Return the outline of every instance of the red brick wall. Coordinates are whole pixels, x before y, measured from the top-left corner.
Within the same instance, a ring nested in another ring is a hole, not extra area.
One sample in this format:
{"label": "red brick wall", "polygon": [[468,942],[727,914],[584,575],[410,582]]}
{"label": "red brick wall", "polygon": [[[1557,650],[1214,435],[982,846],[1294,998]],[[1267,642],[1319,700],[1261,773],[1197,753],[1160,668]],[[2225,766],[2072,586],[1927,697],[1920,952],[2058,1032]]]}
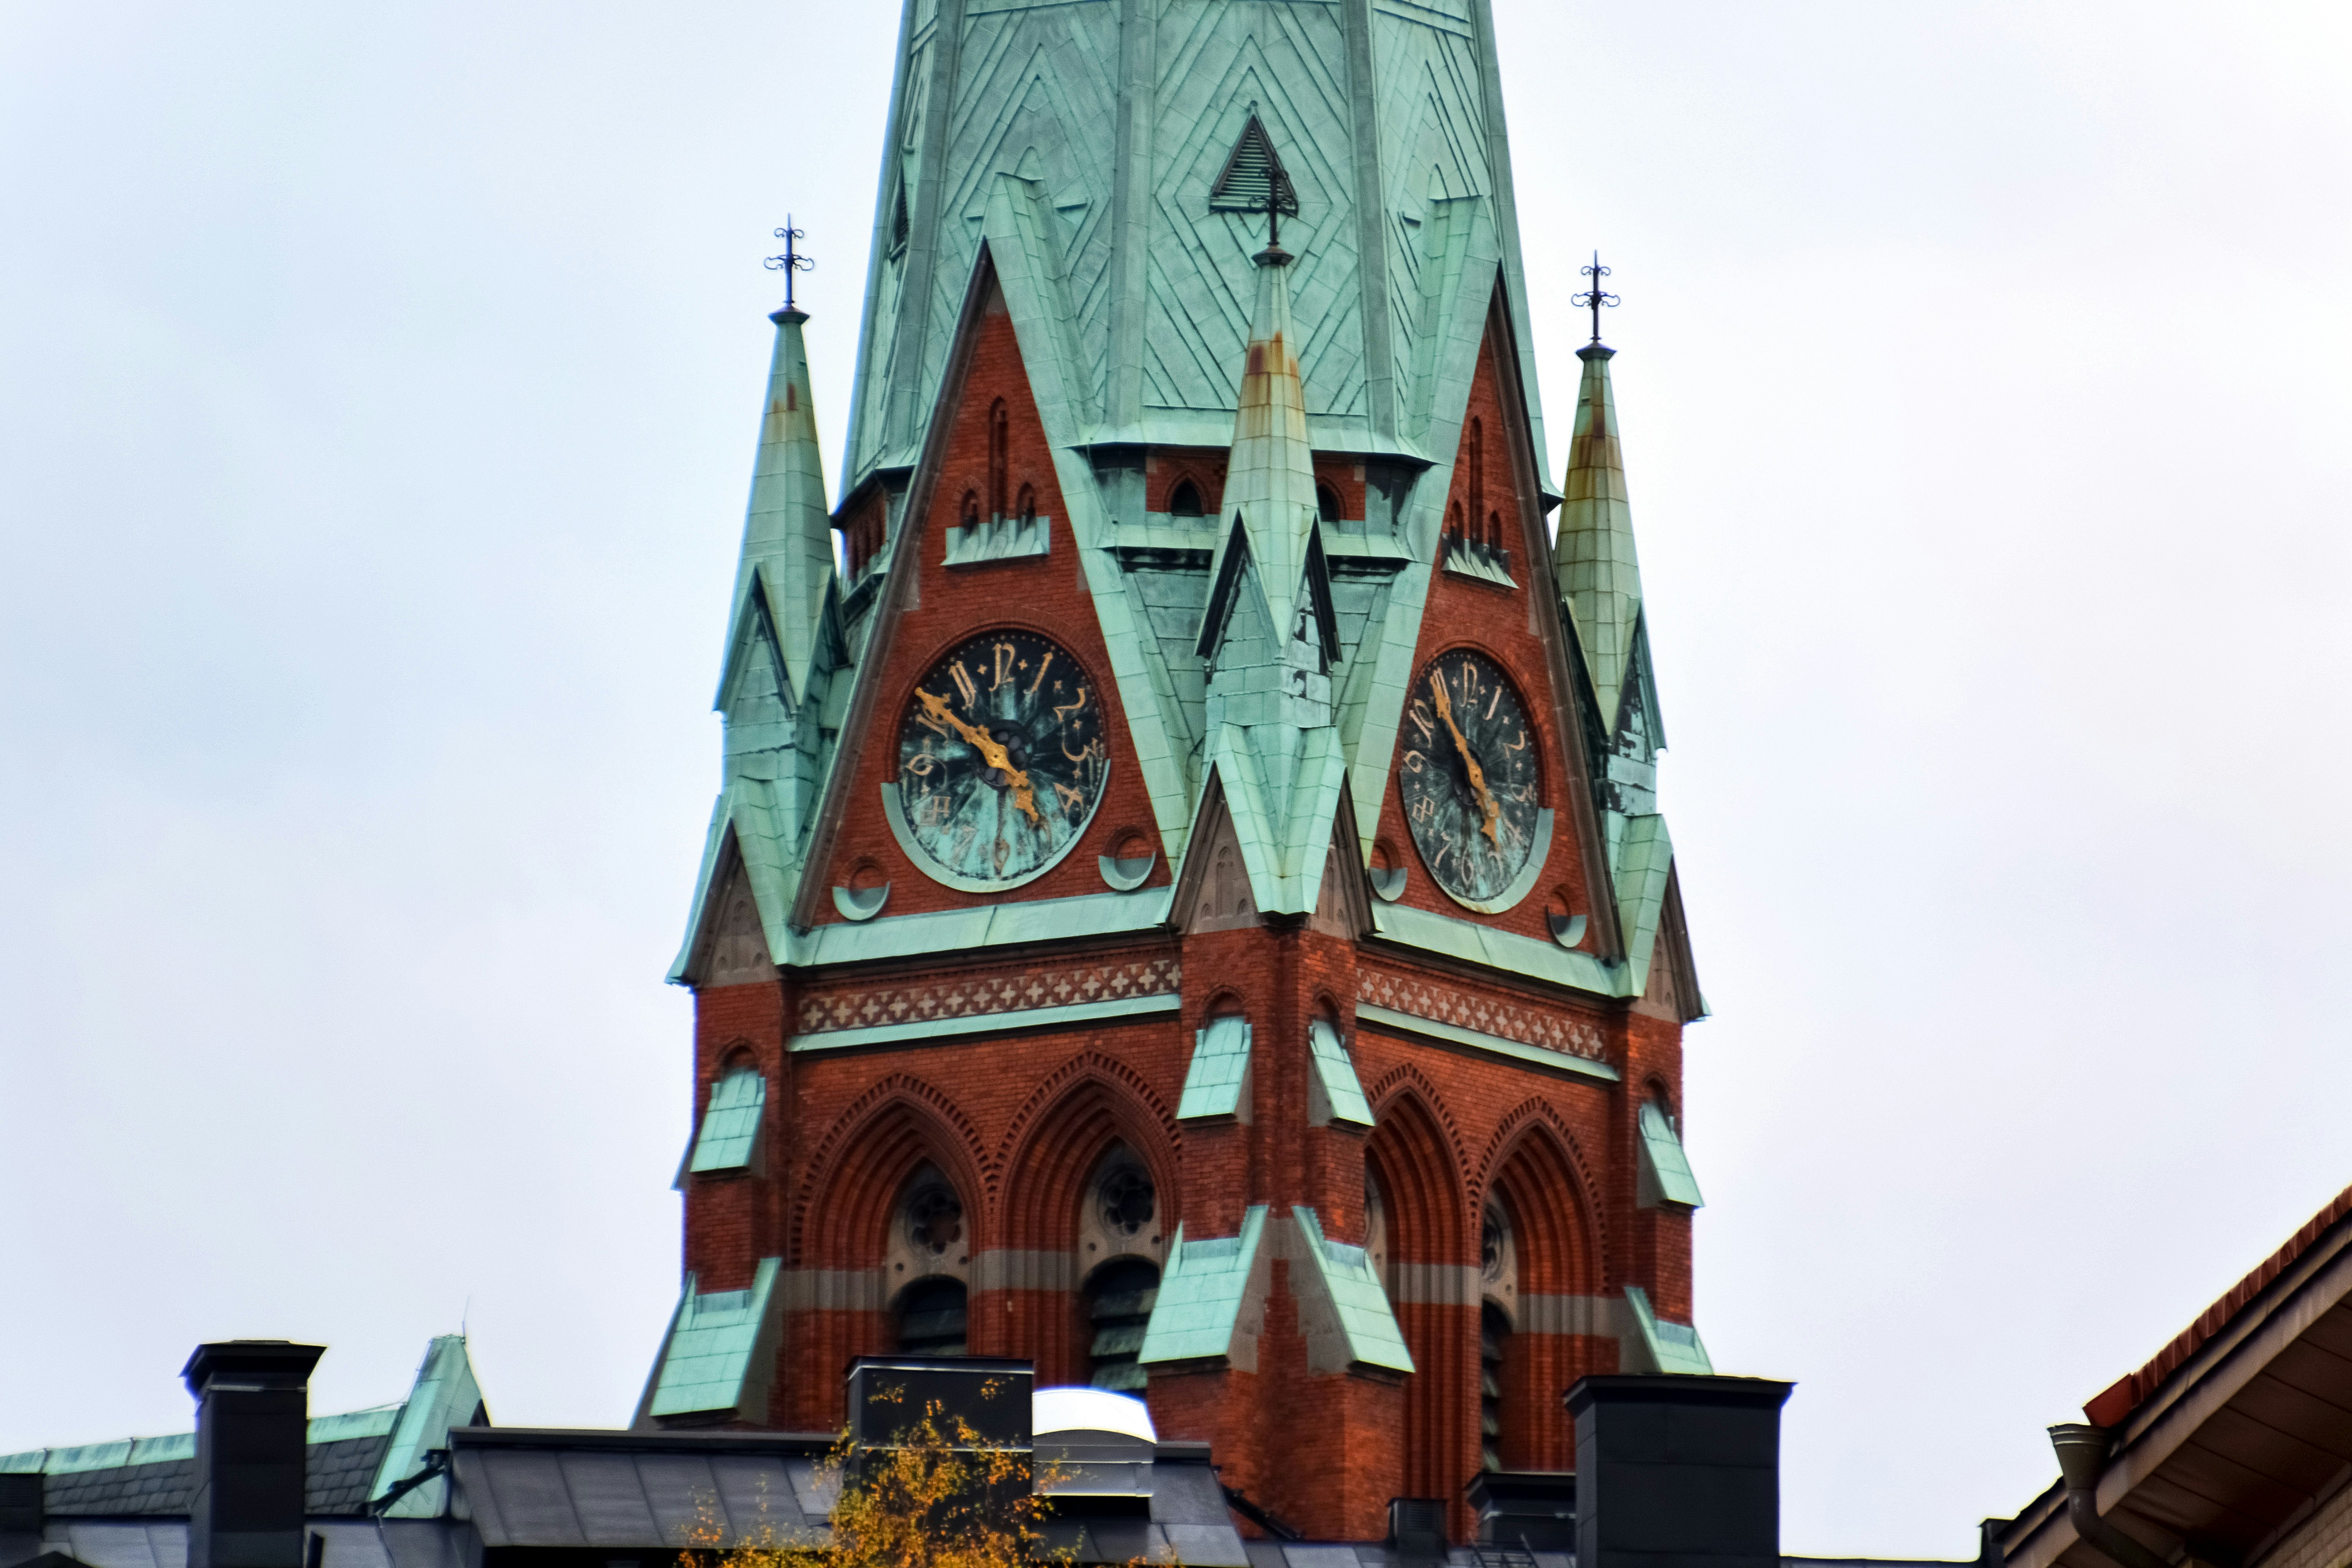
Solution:
{"label": "red brick wall", "polygon": [[[1160,842],[1154,817],[1129,741],[1126,721],[1042,425],[1025,379],[1010,317],[1000,296],[992,301],[980,325],[927,518],[901,524],[918,528],[915,607],[901,610],[884,664],[874,722],[863,740],[827,877],[829,885],[892,884],[887,913],[898,915],[990,904],[1003,895],[963,893],[933,881],[908,860],[887,826],[878,791],[897,777],[899,732],[915,686],[937,659],[984,627],[1017,626],[1053,637],[1084,664],[1101,708],[1111,765],[1105,797],[1081,841],[1041,878],[1019,889],[1021,898],[1066,897],[1105,891],[1096,862],[1134,831]],[[950,570],[943,565],[944,541],[967,489],[981,491],[988,512],[990,410],[1001,397],[1009,412],[1008,497],[1032,486],[1040,515],[1052,518],[1049,553]],[[818,904],[821,923],[840,918],[827,900]],[[1150,879],[1164,885],[1169,875],[1163,860]],[[852,879],[870,863],[873,870],[862,883]]]}
{"label": "red brick wall", "polygon": [[[1484,1204],[1499,1193],[1514,1217],[1521,1295],[1603,1296],[1642,1283],[1669,1318],[1690,1314],[1689,1221],[1634,1207],[1635,1110],[1654,1082],[1680,1105],[1680,1027],[1667,1017],[1401,957],[1307,925],[1115,939],[1075,956],[1004,952],[708,990],[697,996],[697,1107],[730,1051],[750,1050],[771,1075],[765,1169],[756,1176],[688,1177],[685,1261],[707,1290],[740,1288],[769,1255],[793,1270],[879,1270],[903,1182],[921,1164],[938,1166],[963,1199],[967,1253],[1072,1249],[1084,1186],[1114,1141],[1129,1146],[1154,1176],[1161,1235],[1232,1236],[1249,1205],[1310,1205],[1333,1239],[1363,1241],[1366,1163],[1381,1173],[1391,1254],[1400,1264],[1475,1270]],[[1009,896],[1042,899],[1102,891],[1093,858],[1151,822],[1043,435],[1001,306],[983,319],[919,558],[919,606],[905,612],[885,659],[880,721],[864,742],[831,876],[870,858],[894,883],[890,915],[995,901],[941,887],[904,859],[878,810],[908,689],[937,654],[985,626],[1024,623],[1055,635],[1097,674],[1113,763],[1109,792],[1085,841],[1054,872]],[[1308,1373],[1286,1264],[1276,1264],[1256,1371],[1155,1372],[1148,1397],[1164,1436],[1210,1439],[1228,1481],[1317,1537],[1378,1539],[1391,1496],[1447,1498],[1457,1539],[1473,1526],[1460,1491],[1479,1463],[1477,1305],[1408,1298],[1396,1313],[1419,1370],[1410,1378]],[[1175,962],[1182,968],[1179,1013],[1074,1030],[789,1055],[783,1042],[818,1013],[836,1025],[852,992],[993,977],[1039,980],[1078,966]],[[1356,1028],[1360,969],[1412,977],[1467,1004],[1546,1009],[1593,1030],[1624,1082],[1617,1086]],[[1521,540],[1516,593],[1436,573],[1419,658],[1426,661],[1465,627],[1517,678],[1548,742],[1547,803],[1563,808],[1562,759],[1578,738],[1554,733],[1549,676]],[[1502,1452],[1512,1466],[1569,1468],[1574,1456],[1560,1395],[1577,1375],[1615,1368],[1613,1341],[1526,1331],[1509,1342]],[[888,1312],[859,1308],[788,1313],[769,1420],[776,1427],[819,1430],[839,1425],[847,1359],[891,1348]],[[951,573],[940,565],[940,536],[967,488],[986,488],[987,410],[1001,396],[1011,411],[1008,493],[1031,484],[1056,528],[1049,556]],[[1089,1336],[1076,1291],[976,1288],[968,1307],[973,1352],[1033,1357],[1046,1383],[1083,1380]],[[1248,1121],[1179,1127],[1174,1118],[1197,1028],[1225,1004],[1244,1010],[1255,1029]],[[1307,1022],[1320,1010],[1337,1018],[1380,1121],[1371,1134],[1308,1125]],[[1486,422],[1486,505],[1520,519],[1491,355],[1481,358],[1471,408]],[[1146,480],[1151,506],[1186,472],[1216,505],[1223,453],[1156,453]],[[1564,810],[1544,883],[1583,887],[1577,843]],[[1364,486],[1351,458],[1318,460],[1350,517],[1362,515]],[[1545,937],[1540,894],[1487,923]],[[1380,831],[1404,856],[1413,855],[1391,788]],[[1408,898],[1460,919],[1423,873]]]}
{"label": "red brick wall", "polygon": [[1498,662],[1512,677],[1541,737],[1542,802],[1555,811],[1552,844],[1538,885],[1517,906],[1497,916],[1474,915],[1451,900],[1434,884],[1412,843],[1394,777],[1406,746],[1401,734],[1376,836],[1391,863],[1412,867],[1403,903],[1549,941],[1545,910],[1556,892],[1564,893],[1568,913],[1591,913],[1582,855],[1566,791],[1566,760],[1583,744],[1580,736],[1564,733],[1557,716],[1569,709],[1555,698],[1549,657],[1535,619],[1555,591],[1550,583],[1534,580],[1529,533],[1543,527],[1535,497],[1519,496],[1514,479],[1515,425],[1507,419],[1496,385],[1492,339],[1480,353],[1446,505],[1469,501],[1471,421],[1479,421],[1484,432],[1483,506],[1503,517],[1517,589],[1509,590],[1439,569],[1433,570],[1413,665],[1416,677],[1435,655],[1455,647],[1473,647]]}

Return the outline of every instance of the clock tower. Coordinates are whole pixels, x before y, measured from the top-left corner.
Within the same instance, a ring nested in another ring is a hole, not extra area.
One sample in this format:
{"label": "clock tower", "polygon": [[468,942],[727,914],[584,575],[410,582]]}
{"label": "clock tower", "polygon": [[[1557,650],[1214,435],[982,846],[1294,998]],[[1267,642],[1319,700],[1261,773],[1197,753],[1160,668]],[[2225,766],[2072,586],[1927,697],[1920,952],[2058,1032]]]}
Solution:
{"label": "clock tower", "polygon": [[[1700,1197],[1683,1152],[1682,1029],[1703,1014],[1654,770],[1663,738],[1604,345],[1585,348],[1564,471],[1552,468],[1527,332],[1527,294],[1487,0],[1270,6],[1242,0],[906,1],[837,505],[827,499],[798,308],[777,311],[772,371],[717,703],[725,726],[722,779],[674,979],[696,994],[682,1291],[637,1416],[644,1425],[835,1427],[849,1357],[893,1352],[1031,1358],[1042,1383],[1091,1384],[1146,1398],[1163,1438],[1202,1439],[1251,1509],[1320,1540],[1381,1537],[1392,1498],[1441,1500],[1456,1540],[1474,1528],[1465,1488],[1483,1472],[1572,1469],[1563,1391],[1585,1373],[1706,1370],[1693,1317],[1690,1223]],[[1567,258],[1538,261],[1542,287],[1569,286]]]}

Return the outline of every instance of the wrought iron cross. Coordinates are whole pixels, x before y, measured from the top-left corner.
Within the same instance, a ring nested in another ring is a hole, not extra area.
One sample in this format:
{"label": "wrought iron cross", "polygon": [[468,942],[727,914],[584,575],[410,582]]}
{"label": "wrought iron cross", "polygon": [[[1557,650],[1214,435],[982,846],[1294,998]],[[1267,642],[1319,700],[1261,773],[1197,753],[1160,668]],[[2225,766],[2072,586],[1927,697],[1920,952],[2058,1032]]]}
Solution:
{"label": "wrought iron cross", "polygon": [[788,213],[786,225],[774,230],[774,236],[785,242],[783,253],[765,258],[762,265],[768,269],[783,271],[787,295],[784,308],[795,309],[793,296],[793,274],[813,270],[815,264],[813,258],[795,253],[794,241],[805,237],[805,231],[792,225],[792,215]]}
{"label": "wrought iron cross", "polygon": [[1620,304],[1619,295],[1603,291],[1600,280],[1611,275],[1612,269],[1600,264],[1596,249],[1591,265],[1580,268],[1580,275],[1591,280],[1591,287],[1573,297],[1571,302],[1574,307],[1590,308],[1592,318],[1592,342],[1601,342],[1600,323],[1600,311],[1604,306],[1612,308]]}

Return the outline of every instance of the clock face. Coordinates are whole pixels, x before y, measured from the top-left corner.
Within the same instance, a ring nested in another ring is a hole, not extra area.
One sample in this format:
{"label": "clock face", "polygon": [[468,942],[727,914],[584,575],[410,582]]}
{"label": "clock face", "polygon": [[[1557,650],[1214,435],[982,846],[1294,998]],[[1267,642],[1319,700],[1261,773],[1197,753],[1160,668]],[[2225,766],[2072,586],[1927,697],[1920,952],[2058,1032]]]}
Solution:
{"label": "clock face", "polygon": [[1533,728],[1517,692],[1494,661],[1465,648],[1439,654],[1417,676],[1408,700],[1400,783],[1402,804],[1414,844],[1435,881],[1454,898],[1475,903],[1497,898],[1526,865],[1533,851],[1541,783]]}
{"label": "clock face", "polygon": [[908,834],[929,871],[959,882],[1010,885],[1044,871],[1076,841],[1100,800],[1108,771],[1097,685],[1073,654],[1046,637],[1009,629],[973,637],[940,661],[919,681],[902,718],[897,789]]}

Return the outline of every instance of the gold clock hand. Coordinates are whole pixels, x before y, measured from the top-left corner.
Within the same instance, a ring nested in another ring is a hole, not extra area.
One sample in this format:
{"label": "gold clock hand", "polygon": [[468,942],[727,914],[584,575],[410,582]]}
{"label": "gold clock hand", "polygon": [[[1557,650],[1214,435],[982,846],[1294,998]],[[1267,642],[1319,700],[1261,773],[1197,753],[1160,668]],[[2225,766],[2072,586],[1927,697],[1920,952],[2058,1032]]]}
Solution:
{"label": "gold clock hand", "polygon": [[1433,670],[1429,676],[1436,710],[1451,734],[1464,759],[1469,781],[1480,806],[1483,818],[1481,831],[1499,851],[1498,829],[1499,805],[1486,787],[1482,768],[1452,715],[1450,699],[1439,674]]}
{"label": "gold clock hand", "polygon": [[950,724],[981,753],[987,766],[1003,772],[1012,789],[1015,807],[1030,819],[1034,825],[1042,829],[1042,820],[1034,803],[1034,791],[1026,772],[1013,766],[1005,747],[986,732],[964,722],[952,712],[946,700],[919,687],[916,695],[930,715]]}

